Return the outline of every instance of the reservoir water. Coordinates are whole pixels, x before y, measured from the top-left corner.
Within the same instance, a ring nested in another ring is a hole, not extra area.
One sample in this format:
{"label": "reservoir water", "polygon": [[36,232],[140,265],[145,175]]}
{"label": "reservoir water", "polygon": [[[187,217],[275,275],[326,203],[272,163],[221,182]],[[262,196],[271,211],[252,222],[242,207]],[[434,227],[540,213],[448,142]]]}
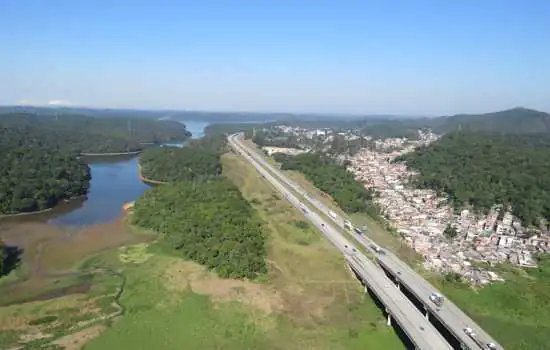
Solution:
{"label": "reservoir water", "polygon": [[[107,157],[90,157],[86,159],[90,167],[92,176],[90,188],[86,199],[74,200],[67,204],[60,205],[49,212],[13,218],[13,221],[44,221],[58,225],[79,226],[106,223],[114,220],[121,214],[123,203],[135,200],[147,190],[149,186],[141,182],[138,177],[136,156],[111,156]],[[187,128],[192,134],[194,138],[204,137],[204,128],[211,123],[203,121],[183,121]]]}
{"label": "reservoir water", "polygon": [[[95,157],[86,159],[90,167],[92,177],[90,189],[85,200],[57,208],[47,215],[50,223],[61,225],[79,226],[103,223],[116,219],[120,214],[124,203],[135,200],[150,187],[139,180],[137,168],[137,157],[114,156],[112,157]],[[210,123],[201,121],[185,121],[184,123],[195,139],[204,136],[204,128]]]}

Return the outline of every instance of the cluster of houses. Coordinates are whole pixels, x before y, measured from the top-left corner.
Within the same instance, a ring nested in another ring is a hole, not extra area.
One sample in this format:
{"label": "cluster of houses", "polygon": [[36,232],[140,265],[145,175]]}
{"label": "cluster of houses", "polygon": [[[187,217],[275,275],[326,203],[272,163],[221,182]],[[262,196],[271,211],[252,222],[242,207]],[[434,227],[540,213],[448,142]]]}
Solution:
{"label": "cluster of houses", "polygon": [[[430,270],[445,273],[455,273],[474,284],[484,284],[501,280],[500,276],[489,270],[492,265],[508,262],[523,267],[537,267],[534,254],[550,251],[550,234],[541,229],[523,227],[521,221],[512,215],[511,209],[496,205],[486,214],[477,213],[471,208],[467,208],[458,213],[448,204],[446,198],[438,197],[434,191],[414,188],[409,184],[410,177],[416,174],[408,169],[406,164],[391,162],[397,157],[411,151],[420,146],[428,145],[437,140],[438,136],[429,131],[419,130],[416,141],[405,138],[390,138],[373,140],[370,136],[356,134],[352,131],[338,133],[328,129],[308,129],[279,125],[277,129],[287,135],[299,136],[302,140],[321,139],[325,145],[337,134],[344,135],[349,140],[362,137],[369,141],[374,147],[363,148],[353,156],[343,156],[347,161],[348,169],[355,174],[357,180],[377,193],[375,201],[380,208],[389,225],[400,234],[403,240],[424,258],[424,267]],[[274,147],[264,147],[267,154],[275,153],[298,154],[310,150],[311,146],[306,142],[301,150],[297,149]],[[451,237],[444,232],[451,227],[454,233]]]}
{"label": "cluster of houses", "polygon": [[[376,140],[376,149],[363,149],[350,159],[349,168],[360,182],[377,192],[376,201],[388,222],[416,252],[424,257],[424,265],[427,269],[439,271],[443,273],[456,273],[475,284],[484,284],[501,279],[498,275],[488,269],[493,264],[508,262],[524,267],[537,267],[533,255],[538,252],[546,252],[550,250],[550,235],[542,230],[522,227],[521,222],[511,214],[510,209],[495,205],[487,214],[480,214],[466,208],[457,215],[444,198],[438,197],[434,191],[414,188],[408,185],[408,180],[415,174],[407,169],[405,164],[391,162],[398,156],[411,151],[421,145],[425,145],[437,140],[437,136],[429,132],[420,134],[419,140],[394,139]],[[452,238],[444,233],[450,226],[455,233]],[[388,148],[394,151],[387,152]]]}

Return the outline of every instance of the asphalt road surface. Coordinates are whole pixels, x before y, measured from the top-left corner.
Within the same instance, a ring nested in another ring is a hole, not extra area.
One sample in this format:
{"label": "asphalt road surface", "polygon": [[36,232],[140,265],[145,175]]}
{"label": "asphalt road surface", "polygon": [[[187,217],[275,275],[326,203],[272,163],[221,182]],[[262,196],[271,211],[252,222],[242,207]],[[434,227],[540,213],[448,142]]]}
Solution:
{"label": "asphalt road surface", "polygon": [[231,146],[255,167],[257,171],[279,191],[290,203],[303,212],[306,218],[343,254],[350,265],[364,280],[369,288],[373,291],[384,304],[392,317],[401,327],[418,349],[424,349],[443,350],[452,348],[434,327],[396,287],[383,271],[361,253],[342,235],[340,231],[327,222],[322,216],[312,211],[303,203],[284,185],[277,179],[259,162],[247,153],[253,153],[245,148],[238,141],[234,134],[228,139]]}
{"label": "asphalt road surface", "polygon": [[[399,280],[404,285],[420,300],[431,313],[431,317],[435,317],[441,321],[445,326],[452,333],[465,345],[470,349],[489,349],[486,344],[493,343],[496,347],[493,349],[503,350],[503,347],[500,345],[474,321],[454,304],[447,299],[441,308],[429,300],[429,296],[438,290],[434,287],[405,263],[392,253],[385,249],[383,255],[376,252],[371,245],[379,246],[367,236],[353,233],[358,242],[376,255],[379,263],[394,274]],[[273,174],[283,183],[301,195],[312,205],[321,212],[326,213],[329,218],[341,228],[345,230],[344,225],[346,219],[339,216],[333,217],[329,215],[330,209],[321,202],[311,196],[302,188],[297,184],[290,180],[277,169],[272,166],[261,156],[253,150],[249,149],[236,136],[231,139],[240,147],[250,152],[255,161],[262,165],[266,169]],[[475,339],[465,333],[464,329],[468,327],[475,332]]]}

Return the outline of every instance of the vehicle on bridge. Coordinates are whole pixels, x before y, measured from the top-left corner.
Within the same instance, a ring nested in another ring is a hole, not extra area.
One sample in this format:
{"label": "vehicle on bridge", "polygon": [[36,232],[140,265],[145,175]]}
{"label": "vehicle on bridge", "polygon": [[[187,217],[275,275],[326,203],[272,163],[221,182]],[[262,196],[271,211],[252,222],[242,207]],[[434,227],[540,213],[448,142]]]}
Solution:
{"label": "vehicle on bridge", "polygon": [[357,228],[354,228],[355,233],[359,234],[360,235],[364,234],[363,233],[363,231],[359,228],[355,227]]}
{"label": "vehicle on bridge", "polygon": [[470,327],[466,327],[465,329],[464,327],[464,332],[478,344],[481,348],[489,350],[495,350],[497,349],[496,344],[492,343],[492,342],[485,344],[482,343],[478,338],[476,334]]}
{"label": "vehicle on bridge", "polygon": [[308,213],[308,211],[306,207],[303,203],[300,203],[300,207],[302,211],[306,214]]}
{"label": "vehicle on bridge", "polygon": [[384,250],[383,250],[378,246],[374,244],[370,244],[370,247],[377,253],[381,254],[385,254]]}
{"label": "vehicle on bridge", "polygon": [[350,230],[352,229],[352,225],[351,222],[346,220],[344,223],[344,228]]}
{"label": "vehicle on bridge", "polygon": [[[430,300],[431,301],[439,307],[441,307],[443,304],[445,299],[441,294],[437,293],[432,293],[429,298]],[[467,330],[471,331],[471,329],[469,328],[464,329],[464,331],[470,335]]]}
{"label": "vehicle on bridge", "polygon": [[336,219],[337,218],[337,214],[335,212],[331,211],[328,212],[329,216],[333,219]]}

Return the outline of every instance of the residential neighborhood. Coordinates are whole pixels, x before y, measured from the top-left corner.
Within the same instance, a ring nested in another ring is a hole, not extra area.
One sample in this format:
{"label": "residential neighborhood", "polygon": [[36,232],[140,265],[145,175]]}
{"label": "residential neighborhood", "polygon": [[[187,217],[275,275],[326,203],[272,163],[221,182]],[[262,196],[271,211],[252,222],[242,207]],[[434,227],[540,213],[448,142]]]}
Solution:
{"label": "residential neighborhood", "polygon": [[[508,262],[524,267],[537,267],[532,255],[537,252],[550,250],[550,238],[547,233],[539,230],[527,230],[510,212],[509,208],[503,208],[495,205],[487,215],[476,214],[473,210],[464,208],[460,213],[454,213],[446,198],[438,197],[434,191],[413,188],[408,183],[409,178],[415,175],[405,164],[392,162],[397,156],[413,151],[416,147],[428,144],[437,140],[437,136],[429,132],[420,134],[419,140],[388,139],[376,141],[376,149],[372,150],[363,149],[349,159],[351,164],[348,169],[354,173],[357,179],[367,187],[375,190],[378,195],[375,201],[380,207],[389,223],[415,251],[423,256],[425,268],[445,273],[453,272],[459,274],[474,284],[484,284],[501,279],[498,275],[481,266],[480,262],[490,264]],[[445,237],[444,232],[447,227],[455,228],[457,235],[453,238]],[[391,148],[395,150],[389,153],[384,151]]]}
{"label": "residential neighborhood", "polygon": [[[374,190],[376,194],[375,200],[388,224],[409,245],[425,259],[423,264],[426,269],[443,273],[457,273],[472,284],[481,285],[503,279],[489,268],[495,264],[506,262],[528,268],[537,266],[533,256],[538,252],[550,252],[550,235],[543,230],[523,227],[521,222],[511,214],[511,209],[496,205],[485,215],[476,212],[471,208],[463,208],[459,213],[455,212],[444,197],[438,197],[434,191],[414,188],[408,181],[415,173],[409,170],[405,164],[392,162],[396,157],[436,141],[440,137],[427,130],[419,130],[417,139],[397,138],[374,139],[370,136],[361,135],[354,130],[336,132],[330,129],[309,129],[280,125],[274,127],[280,135],[296,137],[302,145],[300,149],[280,147],[263,147],[267,154],[282,153],[293,155],[314,150],[319,151],[328,151],[337,136],[348,141],[363,139],[370,146],[361,148],[354,155],[344,154],[336,155],[336,160],[347,160],[348,168],[365,187]],[[450,227],[457,234],[451,238],[443,232]]]}

